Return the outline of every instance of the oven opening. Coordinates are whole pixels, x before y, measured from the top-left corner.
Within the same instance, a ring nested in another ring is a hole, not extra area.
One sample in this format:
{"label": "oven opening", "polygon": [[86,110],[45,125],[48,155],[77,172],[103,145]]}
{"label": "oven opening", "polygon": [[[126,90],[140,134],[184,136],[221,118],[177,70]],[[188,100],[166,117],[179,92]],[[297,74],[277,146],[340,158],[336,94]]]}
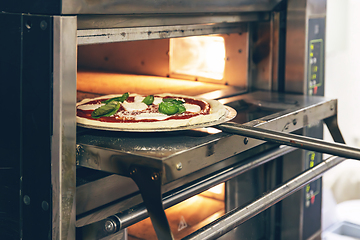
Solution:
{"label": "oven opening", "polygon": [[[165,210],[169,223],[171,229],[175,239],[180,239],[222,216],[225,212],[225,184],[222,183],[204,192],[190,198],[172,207]],[[149,218],[128,227],[128,240],[156,240],[157,238]]]}
{"label": "oven opening", "polygon": [[239,33],[201,36],[150,40],[83,45],[78,46],[78,67],[77,80],[78,100],[110,94],[120,94],[128,92],[146,95],[161,93],[169,93],[196,96],[219,91],[231,92],[238,91],[244,92],[247,88],[248,70],[248,33]]}
{"label": "oven opening", "polygon": [[218,80],[222,80],[224,76],[225,62],[225,45],[224,38],[220,36],[198,36],[194,37],[176,38],[170,40],[170,69],[171,75],[175,75],[179,74]]}

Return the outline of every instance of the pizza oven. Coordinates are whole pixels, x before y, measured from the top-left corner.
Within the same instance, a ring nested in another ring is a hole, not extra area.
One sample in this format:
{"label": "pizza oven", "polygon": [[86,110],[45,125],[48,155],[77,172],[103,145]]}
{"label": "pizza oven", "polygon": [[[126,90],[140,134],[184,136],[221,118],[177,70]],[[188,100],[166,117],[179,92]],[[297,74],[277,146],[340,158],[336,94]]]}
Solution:
{"label": "pizza oven", "polygon": [[[0,37],[0,72],[1,80],[0,97],[5,104],[2,124],[0,174],[0,239],[115,239],[119,240],[154,239],[321,239],[321,174],[347,158],[359,159],[359,150],[345,145],[337,124],[337,100],[324,98],[324,61],[326,0],[293,0],[157,1],[41,0],[0,2],[0,26],[3,33]],[[193,128],[144,131],[101,130],[76,126],[76,103],[84,99],[125,92],[144,94],[172,93],[217,100],[234,111],[230,121]],[[336,143],[322,142],[324,122],[329,129]],[[322,152],[334,155],[323,161]]]}

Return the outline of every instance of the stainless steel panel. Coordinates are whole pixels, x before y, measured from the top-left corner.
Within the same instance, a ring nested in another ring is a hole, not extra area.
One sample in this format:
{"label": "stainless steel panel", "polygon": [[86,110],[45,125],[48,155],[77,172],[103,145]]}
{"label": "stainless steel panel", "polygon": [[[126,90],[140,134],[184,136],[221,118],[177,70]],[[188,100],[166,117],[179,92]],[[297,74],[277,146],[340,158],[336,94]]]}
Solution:
{"label": "stainless steel panel", "polygon": [[272,55],[274,50],[273,49],[273,38],[272,25],[273,19],[271,19],[271,22],[258,22],[251,24],[249,30],[250,34],[249,39],[249,69],[250,73],[249,84],[249,88],[255,90],[271,90],[272,86],[272,75],[273,59]]}
{"label": "stainless steel panel", "polygon": [[285,91],[297,93],[306,94],[305,88],[306,88],[306,65],[307,48],[306,44],[307,32],[307,21],[306,8],[307,0],[289,0],[288,3],[287,22],[286,45],[286,49],[285,84]]}
{"label": "stainless steel panel", "polygon": [[152,15],[103,15],[77,15],[77,26],[78,30],[91,29],[106,29],[113,28],[136,27],[172,26],[177,25],[186,25],[207,24],[244,22],[265,21],[269,21],[269,13],[265,12],[245,12],[247,13],[223,14],[216,14],[194,15],[183,14],[169,15],[158,15],[160,14]]}
{"label": "stainless steel panel", "polygon": [[76,214],[78,215],[94,209],[101,206],[121,198],[138,191],[138,187],[133,181],[132,179],[128,178],[118,175],[114,174],[100,179],[99,180],[90,182],[77,187],[76,190]]}
{"label": "stainless steel panel", "polygon": [[62,239],[70,240],[75,239],[75,213],[76,205],[75,201],[76,181],[75,173],[76,169],[76,122],[75,118],[76,114],[75,110],[76,98],[76,17],[66,16],[61,17],[57,16],[54,19],[54,53],[53,92],[53,135],[51,139],[52,143],[52,153],[51,157],[52,167],[51,171],[53,191],[52,199],[53,201],[53,215],[52,213],[53,230],[52,235],[53,239]]}
{"label": "stainless steel panel", "polygon": [[146,27],[124,28],[104,29],[100,29],[78,30],[77,35],[79,45],[87,44],[117,42],[126,41],[158,39],[178,37],[193,36],[215,34],[222,34],[242,32],[246,32],[246,24],[236,23],[220,23],[216,24],[188,25],[164,26]]}
{"label": "stainless steel panel", "polygon": [[258,22],[249,24],[250,26],[250,36],[249,40],[250,44],[249,55],[249,62],[251,77],[249,80],[250,89],[259,90],[278,91],[279,79],[282,84],[283,72],[283,63],[282,59],[283,49],[283,19],[284,12],[272,12],[270,15],[270,21],[266,22]]}
{"label": "stainless steel panel", "polygon": [[318,16],[324,17],[326,14],[326,8],[327,0],[308,0],[307,9],[310,15],[310,17],[320,17]]}
{"label": "stainless steel panel", "polygon": [[308,21],[310,18],[325,17],[326,11],[326,0],[289,0],[288,3],[287,22],[286,45],[286,59],[285,78],[286,82],[285,87],[286,92],[292,92],[296,93],[307,94],[307,84],[306,79],[308,70],[307,67],[308,45],[307,41],[308,37]]}
{"label": "stainless steel panel", "polygon": [[207,1],[199,0],[176,0],[171,2],[164,0],[155,1],[147,0],[130,1],[126,0],[62,0],[62,14],[133,14],[156,13],[207,13],[226,12],[224,13],[235,12],[262,11],[271,11],[281,0],[224,0],[226,1],[212,0]]}
{"label": "stainless steel panel", "polygon": [[271,88],[272,91],[279,91],[278,87],[279,83],[279,78],[281,75],[281,73],[279,73],[279,61],[281,57],[280,55],[279,57],[281,47],[280,44],[281,20],[281,13],[279,12],[274,12],[272,15],[271,28],[270,32],[271,36],[270,38],[271,40],[270,44],[271,44]]}

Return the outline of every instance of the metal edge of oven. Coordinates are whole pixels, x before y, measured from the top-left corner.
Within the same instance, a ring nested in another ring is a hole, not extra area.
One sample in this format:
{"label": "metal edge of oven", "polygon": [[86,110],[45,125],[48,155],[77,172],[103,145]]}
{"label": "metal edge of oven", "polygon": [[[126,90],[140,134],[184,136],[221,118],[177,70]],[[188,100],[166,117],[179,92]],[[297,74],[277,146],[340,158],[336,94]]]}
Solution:
{"label": "metal edge of oven", "polygon": [[271,11],[281,0],[239,0],[241,1],[228,0],[219,2],[215,0],[209,1],[193,1],[189,0],[181,1],[174,1],[170,4],[166,1],[149,1],[143,0],[134,2],[130,1],[120,0],[113,1],[109,0],[104,1],[96,0],[89,1],[71,0],[49,0],[39,0],[31,2],[20,0],[10,2],[1,2],[0,7],[1,10],[9,12],[21,12],[37,14],[66,15],[91,14],[126,14],[130,15],[137,14],[164,14],[179,13],[183,14],[196,13],[202,13],[233,12]]}

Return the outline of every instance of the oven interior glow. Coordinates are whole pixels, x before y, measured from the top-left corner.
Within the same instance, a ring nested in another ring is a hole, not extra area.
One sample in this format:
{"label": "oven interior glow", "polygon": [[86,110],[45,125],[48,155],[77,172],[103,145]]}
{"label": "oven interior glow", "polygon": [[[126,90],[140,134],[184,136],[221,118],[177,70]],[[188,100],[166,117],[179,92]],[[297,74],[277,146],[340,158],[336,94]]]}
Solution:
{"label": "oven interior glow", "polygon": [[222,80],[224,76],[225,62],[225,45],[224,38],[219,36],[195,36],[197,37],[174,38],[170,40],[170,72],[174,74],[180,74],[213,79],[218,80]]}

